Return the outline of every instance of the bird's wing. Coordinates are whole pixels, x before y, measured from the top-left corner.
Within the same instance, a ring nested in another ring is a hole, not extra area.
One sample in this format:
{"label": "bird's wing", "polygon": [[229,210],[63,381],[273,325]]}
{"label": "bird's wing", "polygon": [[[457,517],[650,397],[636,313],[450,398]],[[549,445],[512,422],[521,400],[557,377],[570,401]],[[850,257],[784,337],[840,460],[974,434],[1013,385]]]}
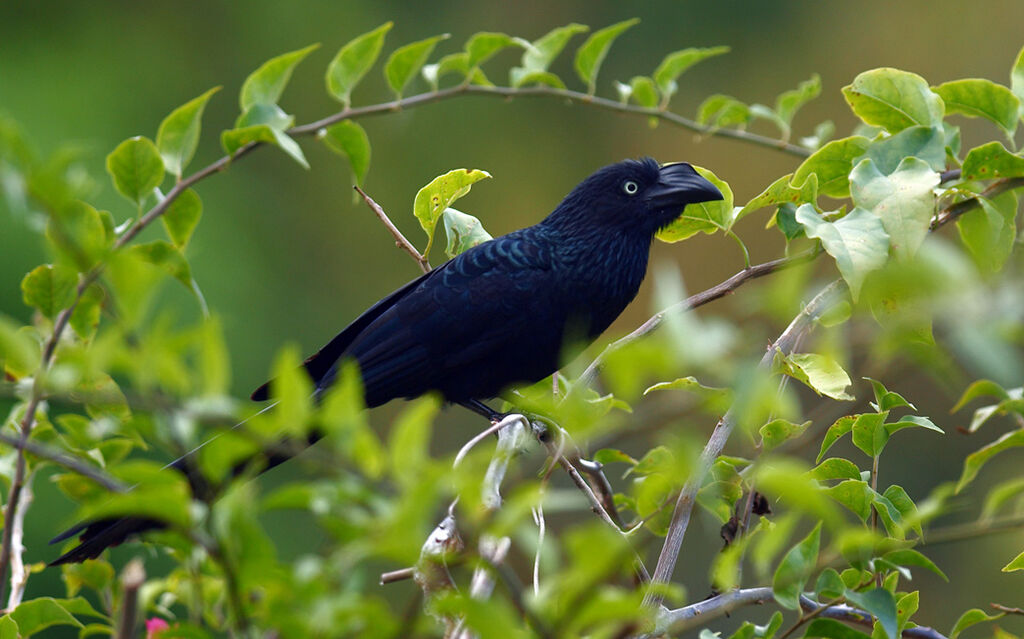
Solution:
{"label": "bird's wing", "polygon": [[[368,405],[377,405],[396,397],[415,396],[431,390],[442,390],[449,398],[478,390],[493,394],[506,384],[534,376],[519,363],[546,352],[552,362],[556,362],[564,321],[544,316],[559,305],[550,303],[558,284],[553,277],[550,250],[522,231],[476,246],[446,264],[436,277],[425,280],[372,321],[353,341],[346,353],[359,361]],[[488,362],[502,362],[504,370],[495,370]],[[468,384],[471,389],[455,392]]]}
{"label": "bird's wing", "polygon": [[[303,366],[315,384],[319,385],[321,381],[357,336],[376,319],[400,300],[431,277],[435,277],[441,268],[431,271],[408,283],[377,302],[340,332],[324,346],[305,361]],[[268,400],[270,387],[274,379],[263,384],[251,394],[251,399],[255,401]]]}

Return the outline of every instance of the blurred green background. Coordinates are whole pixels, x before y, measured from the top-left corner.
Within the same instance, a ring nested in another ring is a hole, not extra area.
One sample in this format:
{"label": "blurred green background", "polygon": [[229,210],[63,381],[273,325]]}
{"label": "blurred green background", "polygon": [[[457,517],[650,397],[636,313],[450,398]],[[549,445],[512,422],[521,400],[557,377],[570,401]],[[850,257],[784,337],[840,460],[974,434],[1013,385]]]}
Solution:
{"label": "blurred green background", "polygon": [[[43,153],[72,141],[85,150],[88,167],[102,188],[94,201],[122,220],[133,213],[111,186],[102,166],[107,152],[132,134],[153,137],[160,120],[172,109],[215,85],[224,86],[208,106],[194,170],[221,156],[218,131],[231,126],[237,113],[237,92],[247,74],[269,57],[319,41],[323,47],[300,65],[281,103],[302,124],[338,110],[323,90],[323,69],[340,45],[383,22],[395,21],[384,50],[438,33],[450,32],[433,57],[458,50],[471,33],[492,29],[531,39],[572,20],[597,28],[637,15],[643,21],[616,42],[601,71],[598,93],[614,97],[613,81],[651,72],[667,52],[690,46],[729,45],[731,54],[705,62],[684,75],[671,109],[690,117],[707,94],[727,93],[747,102],[773,103],[776,95],[819,72],[824,94],[798,114],[794,136],[805,135],[822,119],[834,119],[840,137],[855,125],[839,91],[860,71],[887,65],[919,73],[933,84],[964,77],[985,77],[1006,84],[1010,65],[1024,41],[1021,0],[988,0],[984,3],[864,0],[855,3],[714,1],[622,3],[609,0],[415,3],[409,2],[16,2],[0,2],[0,110],[20,122]],[[345,161],[307,139],[301,142],[313,169],[305,171],[279,151],[265,148],[199,186],[205,213],[188,251],[197,280],[226,330],[236,390],[241,396],[263,381],[277,348],[291,341],[310,353],[372,302],[419,273],[364,206],[353,203]],[[374,151],[366,188],[417,245],[424,242],[410,211],[416,190],[438,174],[455,167],[482,168],[493,174],[460,203],[460,208],[479,217],[494,236],[539,221],[571,187],[596,168],[629,156],[650,155],[661,161],[686,160],[711,168],[731,185],[741,203],[799,164],[797,158],[730,140],[704,139],[664,124],[652,129],[645,120],[545,99],[500,100],[472,96],[364,120]],[[946,629],[961,609],[994,601],[1019,605],[1023,577],[997,573],[1024,541],[1019,534],[993,538],[991,551],[964,560],[951,545],[936,551],[935,560],[955,578],[951,585],[921,574],[927,610],[918,616]],[[47,258],[40,237],[0,210],[0,311],[23,320],[29,317],[18,287],[24,272]],[[656,248],[652,263],[678,263],[692,292],[713,285],[742,267],[741,256],[728,239],[719,235]],[[895,469],[915,498],[939,479],[956,478],[963,453],[954,434],[941,441],[909,435],[906,468]],[[56,514],[34,509],[28,525],[29,560],[53,557],[40,543],[62,525],[69,509]],[[778,232],[763,231],[763,217],[753,215],[738,226],[756,262],[779,255]],[[618,336],[641,322],[652,310],[649,282],[638,300],[609,333]],[[356,106],[391,99],[378,68],[354,92]],[[165,298],[184,322],[199,313],[191,297],[168,284]],[[965,148],[997,137],[987,124],[962,119]],[[492,79],[500,83],[519,54],[508,49],[486,66]],[[443,418],[455,441],[477,425],[469,417],[451,411]],[[707,308],[701,313],[745,315],[741,296]],[[572,86],[571,51],[583,40],[578,35],[554,67]],[[686,562],[690,584],[702,588],[707,561]],[[715,531],[709,526],[688,539],[708,538],[703,547],[717,548]],[[750,352],[760,350],[770,334],[752,330]],[[935,417],[949,432],[968,416]],[[56,585],[56,578],[36,580],[28,595]],[[374,419],[383,426],[394,409],[386,406]],[[887,382],[916,399],[913,389]],[[406,93],[425,90],[420,79]],[[283,533],[289,521],[274,524]]]}

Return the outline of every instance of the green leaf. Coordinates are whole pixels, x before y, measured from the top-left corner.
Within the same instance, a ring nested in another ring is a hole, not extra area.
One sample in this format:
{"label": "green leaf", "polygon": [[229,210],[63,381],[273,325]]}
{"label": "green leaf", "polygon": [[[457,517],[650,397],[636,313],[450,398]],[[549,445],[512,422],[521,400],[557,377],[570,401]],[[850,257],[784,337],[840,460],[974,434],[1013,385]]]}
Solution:
{"label": "green leaf", "polygon": [[467,65],[471,70],[481,65],[503,49],[513,46],[528,47],[528,43],[519,38],[515,38],[504,33],[490,32],[479,32],[470,37],[465,46],[465,51],[468,55]]}
{"label": "green leaf", "polygon": [[419,481],[423,469],[429,462],[429,445],[432,425],[441,405],[433,398],[427,398],[411,403],[402,413],[393,427],[387,448],[391,453],[391,466],[397,479],[407,487]]}
{"label": "green leaf", "polygon": [[202,211],[202,203],[197,193],[191,188],[182,192],[170,205],[165,211],[161,219],[168,234],[175,247],[182,249],[187,245],[195,228],[199,221]]}
{"label": "green leaf", "polygon": [[807,473],[812,478],[819,481],[824,481],[838,479],[859,479],[861,476],[859,468],[852,462],[843,458],[828,458],[823,461],[816,467]]}
{"label": "green leaf", "polygon": [[493,238],[483,227],[480,221],[476,217],[461,212],[452,208],[446,208],[442,215],[443,223],[447,238],[446,254],[449,258],[453,258],[466,250]]}
{"label": "green leaf", "polygon": [[87,272],[102,258],[112,242],[113,234],[109,233],[104,223],[103,215],[90,205],[80,200],[75,200],[60,209],[52,212],[47,221],[45,233],[47,238],[70,263],[80,272]]}
{"label": "green leaf", "polygon": [[667,104],[669,99],[677,90],[677,80],[680,75],[696,64],[708,58],[728,53],[730,48],[726,46],[717,46],[708,48],[688,48],[668,54],[660,63],[652,75],[653,80],[663,97],[663,104]]}
{"label": "green leaf", "polygon": [[424,252],[425,256],[433,242],[435,228],[445,209],[449,208],[454,201],[470,192],[471,186],[480,180],[490,178],[490,174],[485,171],[477,169],[468,170],[464,169],[456,169],[435,178],[428,184],[419,190],[414,201],[414,214],[428,237],[428,247]]}
{"label": "green leaf", "polygon": [[617,462],[628,464],[632,466],[637,464],[637,460],[620,450],[616,449],[605,448],[595,452],[592,457],[592,461],[605,465]]}
{"label": "green leaf", "polygon": [[847,373],[834,359],[825,355],[812,353],[795,353],[783,358],[783,372],[806,384],[817,393],[838,400],[854,400],[852,396],[847,393],[845,389],[852,383]]}
{"label": "green leaf", "polygon": [[351,120],[344,120],[327,128],[323,138],[329,148],[345,156],[348,160],[355,185],[361,185],[368,171],[371,155],[371,146],[365,130],[357,123]]}
{"label": "green leaf", "polygon": [[890,391],[880,381],[867,377],[863,378],[871,383],[875,399],[875,402],[871,404],[877,412],[889,411],[895,408],[906,407],[916,411],[916,408],[901,395],[897,393]]}
{"label": "green leaf", "polygon": [[890,435],[897,431],[910,427],[922,427],[942,434],[946,434],[941,428],[936,425],[927,417],[915,415],[905,415],[896,422],[886,424],[886,429]]}
{"label": "green leaf", "polygon": [[871,142],[867,150],[866,157],[872,160],[881,173],[888,175],[895,172],[905,158],[913,156],[925,161],[935,171],[945,170],[946,152],[946,139],[944,130],[940,127],[913,126],[905,129],[896,134],[885,137],[880,136]]}
{"label": "green leaf", "polygon": [[1004,388],[994,381],[984,379],[978,380],[969,385],[950,412],[957,412],[972,400],[981,397],[993,396],[1001,400],[1011,397]]}
{"label": "green leaf", "polygon": [[722,94],[713,94],[704,100],[698,108],[696,119],[699,124],[708,126],[712,129],[746,124],[751,118],[750,108],[744,103],[730,96]]}
{"label": "green leaf", "polygon": [[654,391],[671,390],[679,389],[694,392],[703,397],[714,398],[727,398],[731,393],[729,389],[720,387],[714,387],[703,385],[694,376],[689,376],[682,378],[678,378],[672,381],[666,382],[660,382],[649,387],[642,393],[646,396],[649,393]]}
{"label": "green leaf", "polygon": [[959,493],[976,477],[982,466],[998,453],[1012,448],[1024,446],[1024,430],[1014,430],[1005,434],[993,442],[972,453],[966,458],[960,479],[954,492]]}
{"label": "green leaf", "polygon": [[797,424],[783,419],[776,419],[764,425],[759,430],[762,439],[761,444],[765,452],[772,450],[788,440],[799,437],[810,426],[811,422],[807,421],[801,424]]}
{"label": "green leaf", "polygon": [[800,83],[796,89],[787,91],[779,95],[776,101],[775,111],[780,119],[784,122],[788,130],[796,113],[803,105],[820,95],[821,89],[821,83],[820,76],[813,74],[810,79]]}
{"label": "green leaf", "polygon": [[285,131],[290,127],[294,119],[274,104],[260,104],[253,105],[241,114],[236,123],[236,128],[222,132],[221,139],[222,145],[230,156],[240,148],[250,143],[268,143],[279,147],[305,168],[310,168],[300,147]]}
{"label": "green leaf", "polygon": [[903,488],[898,485],[891,485],[884,491],[883,495],[899,512],[903,521],[918,521],[913,527],[918,536],[922,536],[923,532],[919,522],[920,521],[919,513],[916,505]]}
{"label": "green leaf", "polygon": [[881,454],[889,438],[889,433],[883,422],[888,415],[887,411],[882,413],[865,413],[856,416],[852,429],[852,442],[869,457],[874,457]]}
{"label": "green leaf", "polygon": [[213,94],[220,90],[220,87],[215,87],[172,111],[160,124],[156,139],[156,144],[166,170],[180,179],[184,169],[191,160],[197,147],[201,128],[202,115],[208,101]]}
{"label": "green leaf", "polygon": [[819,522],[809,534],[786,553],[774,574],[772,586],[774,596],[779,605],[790,610],[799,610],[799,598],[808,579],[816,564],[820,545],[821,522]]}
{"label": "green leaf", "polygon": [[315,49],[319,47],[319,43],[304,48],[277,56],[267,61],[245,79],[240,92],[240,107],[243,112],[258,104],[276,104],[284,90],[296,65]]}
{"label": "green leaf", "polygon": [[625,31],[639,22],[639,18],[633,18],[601,29],[592,33],[576,52],[574,66],[578,76],[586,86],[590,95],[595,94],[597,77],[601,66],[613,42]]}
{"label": "green leaf", "polygon": [[347,108],[350,104],[351,92],[375,63],[382,49],[387,32],[392,28],[393,22],[386,22],[375,29],[356,37],[341,48],[328,66],[325,79],[328,93],[343,104]]}
{"label": "green leaf", "polygon": [[429,58],[437,43],[450,37],[450,34],[442,34],[405,45],[391,53],[385,65],[384,74],[389,86],[399,99],[401,98],[405,88],[411,80],[420,70]]}
{"label": "green leaf", "polygon": [[1005,566],[1000,570],[1003,572],[1011,572],[1019,570],[1024,570],[1024,552],[1019,554]]}
{"label": "green leaf", "polygon": [[845,198],[850,196],[849,182],[848,177],[853,167],[853,161],[864,154],[871,142],[864,136],[853,136],[829,142],[802,162],[793,175],[791,182],[795,184],[806,184],[807,177],[812,174],[817,174],[819,193],[835,198]]}
{"label": "green leaf", "polygon": [[850,479],[825,489],[824,492],[858,516],[863,523],[870,516],[874,495],[874,491],[863,481],[859,479]]}
{"label": "green leaf", "polygon": [[750,201],[736,214],[737,221],[752,212],[766,207],[784,204],[816,203],[818,187],[817,175],[812,173],[797,187],[792,182],[793,174],[786,175],[775,181],[761,193]]}
{"label": "green leaf", "polygon": [[558,89],[565,89],[566,87],[563,81],[556,75],[550,72],[542,71],[523,72],[517,67],[510,70],[510,81],[512,86],[517,88],[519,87],[538,84],[545,85]]}
{"label": "green leaf", "polygon": [[995,516],[1004,505],[1018,497],[1024,493],[1024,478],[1015,478],[1000,483],[991,489],[985,499],[981,514],[979,518],[983,520],[990,519]]}
{"label": "green leaf", "polygon": [[1006,613],[1001,613],[990,615],[979,609],[975,608],[964,612],[958,619],[949,635],[949,639],[955,639],[964,630],[969,627],[983,622],[992,621],[1000,618]]}
{"label": "green leaf", "polygon": [[1016,217],[1018,205],[1016,192],[1008,191],[991,200],[978,195],[980,206],[958,217],[956,224],[962,242],[981,271],[990,274],[999,272],[1012,253],[1017,234]]}
{"label": "green leaf", "polygon": [[630,97],[639,105],[646,108],[653,108],[657,106],[658,102],[658,91],[653,80],[649,77],[645,76],[635,76],[630,81]]}
{"label": "green leaf", "polygon": [[24,302],[29,306],[37,309],[45,316],[52,319],[62,310],[68,307],[74,301],[78,280],[77,273],[69,268],[59,265],[41,265],[32,270],[22,279],[21,288]]}
{"label": "green leaf", "polygon": [[1024,48],[1022,48],[1018,54],[1011,70],[1011,90],[1020,101],[1024,105]]}
{"label": "green leaf", "polygon": [[486,77],[479,68],[469,68],[469,54],[464,51],[444,56],[438,63],[423,66],[421,73],[436,91],[437,91],[439,79],[450,73],[457,73],[464,78],[469,77],[470,83],[483,86],[495,86]]}
{"label": "green leaf", "polygon": [[169,274],[183,284],[190,290],[194,292],[190,266],[178,249],[165,241],[154,241],[147,243],[135,245],[129,249],[131,253],[149,263],[162,268]]}
{"label": "green leaf", "polygon": [[564,86],[560,79],[552,74],[547,73],[549,66],[564,48],[572,36],[590,30],[586,25],[571,23],[564,26],[553,29],[540,38],[532,42],[530,46],[525,48],[520,66],[510,69],[510,81],[513,87],[518,87],[522,85],[543,81],[539,78],[557,78],[557,84]]}
{"label": "green leaf", "polygon": [[1012,141],[1020,117],[1021,101],[1010,89],[985,79],[972,78],[946,82],[933,89],[943,99],[946,114],[958,113],[971,117],[984,117],[999,126]]}
{"label": "green leaf", "polygon": [[51,597],[42,597],[22,602],[9,614],[9,618],[16,622],[19,636],[29,637],[47,628],[57,625],[69,625],[82,628],[83,624],[76,619],[70,612],[55,599]]}
{"label": "green leaf", "polygon": [[816,459],[816,463],[820,462],[826,453],[836,441],[852,431],[856,416],[844,416],[835,421],[828,429],[823,439],[819,453]]}
{"label": "green leaf", "polygon": [[999,142],[993,141],[970,150],[965,158],[962,169],[962,177],[966,180],[983,180],[1024,176],[1024,158],[1011,153]]}
{"label": "green leaf", "polygon": [[891,551],[882,556],[884,559],[898,566],[913,567],[921,567],[933,572],[948,582],[948,578],[935,563],[917,550],[907,548]]}
{"label": "green leaf", "polygon": [[858,207],[836,222],[829,222],[823,219],[811,204],[804,204],[796,210],[796,220],[803,226],[808,237],[821,239],[823,247],[833,257],[842,276],[849,286],[853,300],[857,299],[863,282],[868,273],[883,266],[887,259],[889,239],[881,220],[869,211]]}
{"label": "green leaf", "polygon": [[7,373],[17,379],[33,373],[38,366],[41,358],[41,348],[37,339],[33,339],[26,330],[20,330],[19,326],[0,314],[0,363],[0,375]]}
{"label": "green leaf", "polygon": [[854,629],[836,620],[824,618],[815,618],[807,627],[804,637],[817,637],[829,639],[872,639],[869,635]]}
{"label": "green leaf", "polygon": [[859,74],[850,85],[843,88],[843,93],[855,114],[869,125],[882,127],[891,133],[896,133],[907,127],[917,125],[938,126],[943,119],[944,109],[942,99],[931,90],[924,78],[916,74],[892,68],[879,68]]}
{"label": "green leaf", "polygon": [[887,176],[882,174],[871,159],[861,160],[850,174],[852,198],[857,207],[869,211],[878,216],[889,237],[889,243],[895,255],[901,259],[908,259],[914,256],[927,234],[930,222],[935,210],[936,197],[933,190],[940,182],[940,176],[923,160],[909,156],[901,162],[895,172]]}
{"label": "green leaf", "polygon": [[23,636],[28,636],[19,634],[19,629],[17,623],[9,613],[0,617],[0,639],[18,639]]}
{"label": "green leaf", "polygon": [[116,189],[124,196],[138,205],[160,185],[164,176],[164,164],[156,146],[148,138],[137,136],[123,141],[106,157],[106,167],[113,180]]}
{"label": "green leaf", "polygon": [[686,206],[679,217],[657,232],[656,238],[662,242],[673,243],[689,238],[699,232],[711,234],[718,230],[728,231],[735,221],[733,207],[733,193],[729,185],[707,169],[694,165],[693,168],[701,175],[713,183],[723,194],[724,200],[691,204]]}
{"label": "green leaf", "polygon": [[874,616],[888,639],[899,639],[896,604],[892,593],[883,588],[876,588],[867,592],[848,591],[845,596],[847,601],[853,605],[862,609]]}

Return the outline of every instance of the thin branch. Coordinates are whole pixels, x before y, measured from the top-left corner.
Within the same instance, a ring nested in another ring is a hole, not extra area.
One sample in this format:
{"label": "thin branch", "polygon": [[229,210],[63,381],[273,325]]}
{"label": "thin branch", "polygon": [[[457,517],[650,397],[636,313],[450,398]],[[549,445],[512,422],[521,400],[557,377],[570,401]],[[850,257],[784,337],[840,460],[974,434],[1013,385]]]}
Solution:
{"label": "thin branch", "polygon": [[[717,425],[702,453],[697,467],[679,495],[662,549],[652,579],[652,584],[659,585],[668,583],[672,575],[689,521],[696,496],[705,475],[715,459],[720,455],[737,421],[735,408],[730,408]],[[841,280],[835,280],[821,291],[795,318],[775,342],[768,348],[759,365],[762,369],[770,368],[777,352],[789,353],[796,341],[831,304],[845,288]],[[651,607],[660,605],[664,596],[655,589],[645,596],[644,604]]]}
{"label": "thin branch", "polygon": [[602,504],[611,519],[621,529],[625,528],[614,502],[614,491],[607,477],[603,471],[603,464],[577,456],[576,462],[582,470],[590,479],[595,492],[599,497]]}
{"label": "thin branch", "polygon": [[130,639],[137,636],[135,632],[138,619],[138,597],[139,591],[145,581],[145,573],[141,559],[135,557],[125,567],[122,574],[123,593],[121,611],[115,636],[118,639]]}
{"label": "thin branch", "polygon": [[712,620],[728,614],[736,608],[747,605],[762,604],[770,602],[774,599],[772,588],[768,587],[760,587],[738,590],[733,590],[679,609],[669,610],[664,610],[657,616],[657,631],[648,635],[644,635],[639,639],[649,639],[669,633],[678,634],[694,624],[685,622],[699,618],[699,623],[704,624]]}
{"label": "thin branch", "polygon": [[578,387],[585,388],[591,384],[608,357],[613,353],[656,330],[662,323],[666,317],[688,311],[730,294],[746,282],[769,274],[782,269],[811,261],[821,254],[822,250],[815,248],[794,256],[781,258],[749,267],[738,272],[723,282],[674,304],[657,313],[632,332],[608,345],[591,363],[572,386],[570,393]]}
{"label": "thin branch", "polygon": [[11,573],[10,584],[11,590],[7,605],[7,611],[13,611],[22,601],[30,572],[26,570],[23,558],[24,546],[24,522],[25,516],[33,500],[31,481],[31,472],[25,483],[20,502],[14,516],[11,546]]}
{"label": "thin branch", "polygon": [[730,138],[777,150],[800,157],[807,157],[813,152],[809,149],[774,138],[758,135],[744,130],[712,127],[699,124],[695,121],[662,108],[647,108],[577,91],[544,86],[519,88],[505,87],[488,87],[463,83],[449,88],[423,93],[389,102],[344,110],[308,124],[294,127],[288,131],[288,135],[297,136],[314,134],[324,127],[346,120],[389,113],[468,94],[506,99],[518,97],[541,97],[567,100],[573,103],[646,118],[655,118],[702,135]]}
{"label": "thin branch", "polygon": [[22,450],[42,459],[49,461],[90,479],[112,492],[127,492],[129,487],[114,477],[93,466],[89,465],[75,456],[69,455],[51,447],[31,441],[22,441],[18,438],[0,431],[0,441],[17,449]]}
{"label": "thin branch", "polygon": [[999,180],[993,183],[982,192],[979,196],[962,201],[945,208],[937,214],[929,229],[933,231],[964,214],[981,205],[978,197],[989,199],[993,198],[1007,191],[1024,187],[1024,177]]}
{"label": "thin branch", "polygon": [[382,222],[395,239],[396,246],[406,251],[417,263],[424,273],[430,272],[431,268],[427,256],[419,252],[415,247],[401,232],[392,222],[380,205],[377,203],[356,184],[352,187],[364,200],[368,206]]}
{"label": "thin branch", "polygon": [[411,567],[387,572],[381,574],[379,582],[380,585],[384,585],[410,579],[415,576],[415,568]]}
{"label": "thin branch", "polygon": [[[870,628],[874,627],[874,619],[871,614],[863,610],[843,604],[821,606],[806,596],[800,596],[800,606],[806,611],[821,610],[816,616],[848,622]],[[946,637],[932,628],[918,625],[918,626],[903,629],[901,636],[910,639],[946,639]]]}

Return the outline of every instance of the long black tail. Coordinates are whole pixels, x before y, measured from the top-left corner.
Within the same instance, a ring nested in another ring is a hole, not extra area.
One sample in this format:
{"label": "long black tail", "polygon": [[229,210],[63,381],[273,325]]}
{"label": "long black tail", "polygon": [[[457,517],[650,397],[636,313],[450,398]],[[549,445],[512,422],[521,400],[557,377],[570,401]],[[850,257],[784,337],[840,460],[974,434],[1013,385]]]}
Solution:
{"label": "long black tail", "polygon": [[[119,545],[130,538],[151,530],[158,530],[166,527],[165,523],[157,519],[130,516],[117,518],[107,518],[82,522],[53,538],[49,543],[54,544],[78,536],[78,545],[51,562],[50,566],[80,562],[97,557],[107,548]],[[264,451],[238,463],[232,470],[232,477],[236,477],[256,467],[262,473],[288,460],[300,449],[312,445],[323,436],[322,432],[315,430],[309,433],[306,442],[298,442],[293,439],[285,439]],[[210,496],[216,491],[205,479],[197,467],[198,453],[212,439],[165,466],[179,471],[185,475],[194,495]],[[244,421],[233,428],[238,428]],[[272,405],[263,410],[271,409]]]}

